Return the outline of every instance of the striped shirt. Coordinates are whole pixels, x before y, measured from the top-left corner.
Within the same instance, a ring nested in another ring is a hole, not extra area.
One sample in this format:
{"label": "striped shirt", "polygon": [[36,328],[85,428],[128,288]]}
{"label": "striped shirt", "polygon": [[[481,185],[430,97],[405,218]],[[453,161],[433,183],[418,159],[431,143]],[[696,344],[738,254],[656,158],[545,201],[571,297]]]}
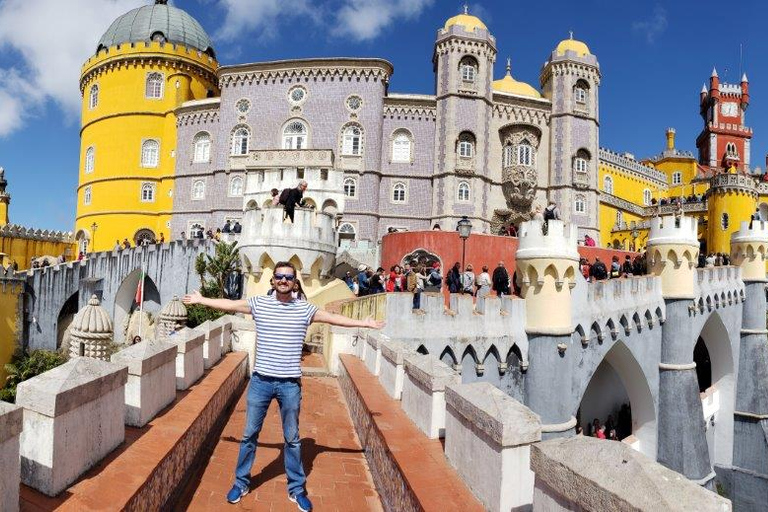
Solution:
{"label": "striped shirt", "polygon": [[301,378],[300,362],[302,347],[308,327],[318,308],[308,302],[294,299],[289,302],[281,302],[273,295],[250,297],[248,301],[255,324],[257,339],[255,371],[262,375],[283,378]]}

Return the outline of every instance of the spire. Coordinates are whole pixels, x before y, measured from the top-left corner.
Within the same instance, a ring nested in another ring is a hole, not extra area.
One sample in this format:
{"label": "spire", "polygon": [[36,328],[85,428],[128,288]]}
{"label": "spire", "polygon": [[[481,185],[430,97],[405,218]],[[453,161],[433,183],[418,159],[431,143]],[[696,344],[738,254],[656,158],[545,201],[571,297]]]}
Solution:
{"label": "spire", "polygon": [[748,79],[746,73],[743,73],[741,80],[741,82],[748,82]]}
{"label": "spire", "polygon": [[511,60],[508,56],[506,66],[506,74],[509,76],[511,76]]}
{"label": "spire", "polygon": [[469,7],[467,2],[465,2],[463,6],[463,11],[464,15],[468,15],[468,13]]}
{"label": "spire", "polygon": [[718,77],[718,75],[715,67],[713,67],[713,71],[712,72],[711,77]]}
{"label": "spire", "polygon": [[707,94],[705,93],[707,93],[707,89],[705,84],[702,85],[701,93]]}
{"label": "spire", "polygon": [[573,40],[573,30],[569,30],[569,39],[572,40]]}

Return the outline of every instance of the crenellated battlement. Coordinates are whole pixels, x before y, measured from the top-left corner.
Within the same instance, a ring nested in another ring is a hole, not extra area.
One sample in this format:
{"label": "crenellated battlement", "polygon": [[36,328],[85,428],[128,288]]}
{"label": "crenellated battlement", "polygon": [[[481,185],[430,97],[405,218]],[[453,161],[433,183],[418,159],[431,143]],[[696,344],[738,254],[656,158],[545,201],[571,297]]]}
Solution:
{"label": "crenellated battlement", "polygon": [[568,224],[558,220],[550,220],[547,225],[547,234],[543,233],[543,225],[541,221],[534,220],[522,223],[519,232],[519,242],[516,259],[551,258],[580,260],[577,249],[578,241],[577,227],[572,224]]}
{"label": "crenellated battlement", "polygon": [[73,232],[69,232],[28,228],[15,224],[6,224],[0,228],[0,237],[8,237],[42,241],[69,243],[75,243]]}
{"label": "crenellated battlement", "polygon": [[765,263],[768,252],[768,221],[742,221],[738,231],[731,234],[731,256],[732,264],[741,268],[744,281],[754,282],[758,281],[762,282],[766,281],[766,274]]}
{"label": "crenellated battlement", "polygon": [[695,245],[698,249],[698,219],[695,217],[683,216],[676,217],[672,215],[668,216],[661,216],[651,219],[649,239],[648,240],[648,246],[673,244],[688,245]]}

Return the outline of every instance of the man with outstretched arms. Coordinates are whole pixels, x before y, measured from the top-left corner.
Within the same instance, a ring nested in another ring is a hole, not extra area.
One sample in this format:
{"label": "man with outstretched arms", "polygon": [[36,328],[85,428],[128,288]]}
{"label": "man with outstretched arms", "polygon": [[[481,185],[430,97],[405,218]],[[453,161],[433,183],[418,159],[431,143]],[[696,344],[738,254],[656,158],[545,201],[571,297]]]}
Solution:
{"label": "man with outstretched arms", "polygon": [[299,416],[301,397],[301,374],[300,361],[303,343],[309,325],[316,321],[344,327],[357,327],[379,329],[384,326],[383,322],[372,320],[356,320],[322,310],[308,302],[294,299],[292,293],[297,275],[295,267],[289,262],[278,262],[272,280],[275,293],[241,300],[215,299],[202,297],[197,291],[185,296],[183,300],[184,304],[199,304],[226,312],[250,313],[254,319],[257,337],[257,353],[247,397],[247,416],[245,430],[240,446],[235,473],[235,483],[226,498],[229,503],[238,503],[250,490],[250,473],[255,457],[258,437],[267,411],[272,400],[277,399],[279,406],[285,442],[284,461],[288,484],[289,499],[297,504],[302,512],[312,511],[312,505],[307,496],[305,487],[306,479],[300,453]]}

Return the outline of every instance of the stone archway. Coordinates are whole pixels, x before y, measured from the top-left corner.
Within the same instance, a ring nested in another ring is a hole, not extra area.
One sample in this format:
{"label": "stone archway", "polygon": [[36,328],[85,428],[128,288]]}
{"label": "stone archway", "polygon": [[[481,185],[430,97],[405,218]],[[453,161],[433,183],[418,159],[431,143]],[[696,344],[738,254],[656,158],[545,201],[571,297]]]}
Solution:
{"label": "stone archway", "polygon": [[[137,268],[125,277],[119,287],[115,295],[113,320],[114,318],[114,341],[117,343],[123,343],[125,336],[124,329],[131,314],[139,307],[135,299],[138,286],[142,271]],[[144,275],[144,303],[143,310],[153,314],[159,312],[161,299],[155,283],[150,277]]]}
{"label": "stone archway", "polygon": [[79,301],[79,292],[75,292],[64,303],[57,317],[56,332],[56,350],[63,348],[68,352],[69,340],[69,331],[68,329],[78,311]]}
{"label": "stone archway", "polygon": [[697,377],[699,381],[709,455],[711,464],[730,465],[732,461],[733,445],[733,419],[735,388],[734,362],[729,334],[718,312],[713,312],[705,323],[692,351],[692,357],[697,364],[701,364],[703,368],[698,368]]}
{"label": "stone archway", "polygon": [[623,440],[633,447],[655,461],[657,446],[657,420],[655,403],[646,377],[633,354],[623,341],[617,341],[606,354],[585,389],[579,405],[581,423],[586,436],[588,424],[596,417],[603,425],[610,413],[618,426],[623,403],[627,403],[630,408],[628,431],[621,433],[631,436]]}

